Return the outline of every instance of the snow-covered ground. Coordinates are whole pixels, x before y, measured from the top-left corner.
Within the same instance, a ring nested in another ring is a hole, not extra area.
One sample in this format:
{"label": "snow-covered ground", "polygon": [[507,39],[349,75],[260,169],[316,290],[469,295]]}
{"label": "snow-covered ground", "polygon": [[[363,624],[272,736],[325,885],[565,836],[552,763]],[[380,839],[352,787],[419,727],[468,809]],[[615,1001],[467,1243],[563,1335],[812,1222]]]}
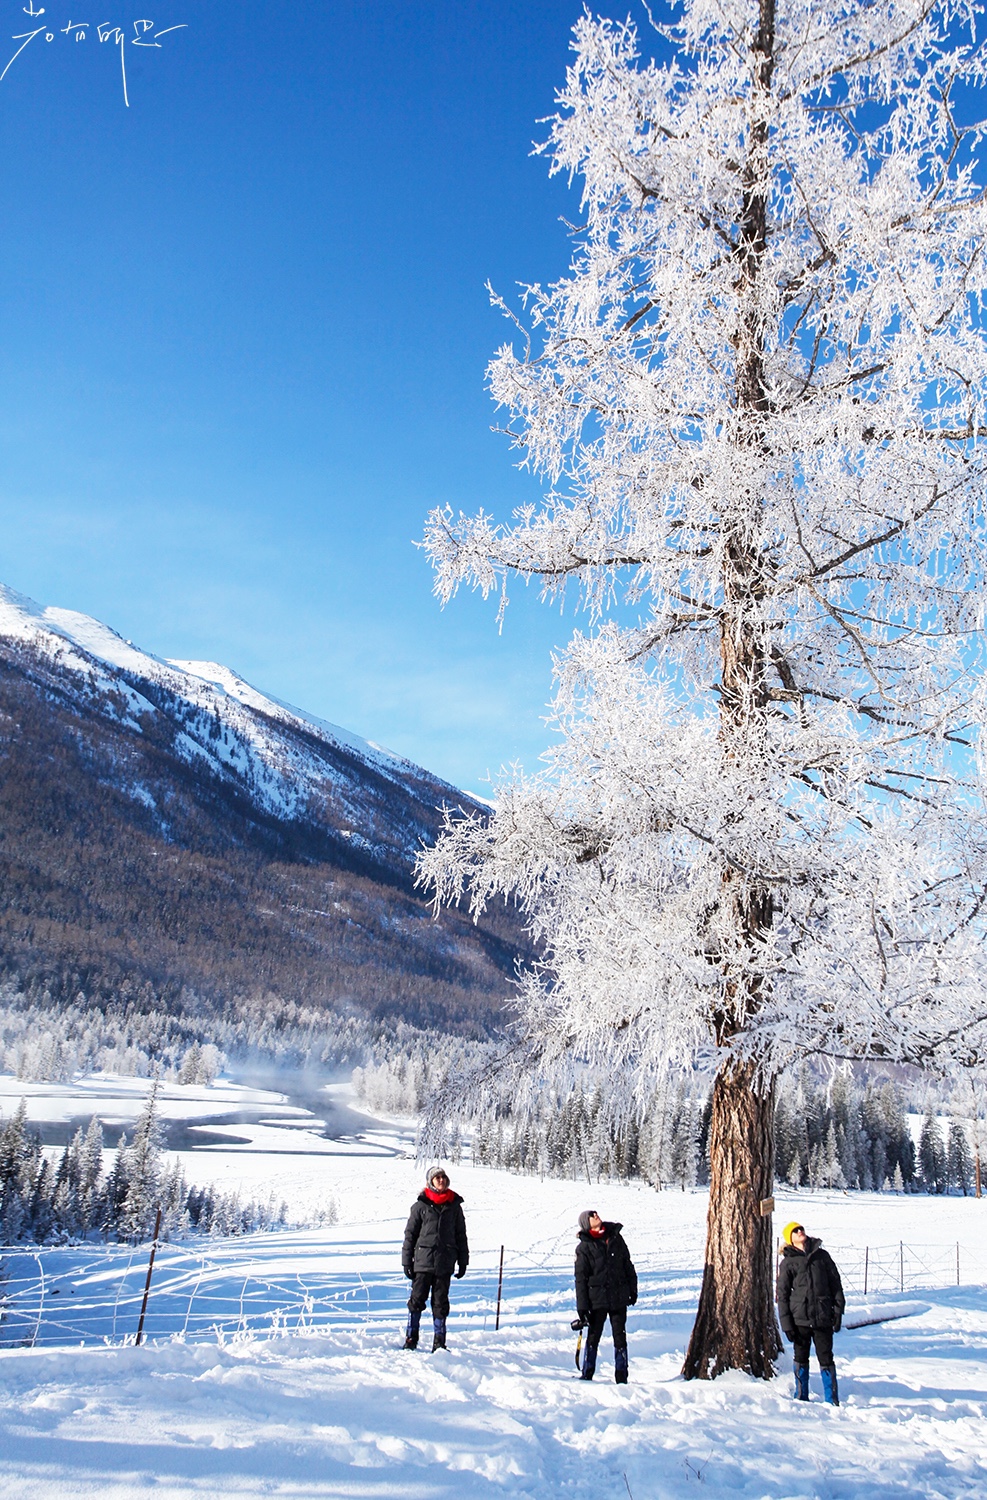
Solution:
{"label": "snow-covered ground", "polygon": [[[710,1383],[683,1383],[678,1374],[699,1283],[705,1203],[703,1193],[655,1192],[641,1186],[543,1181],[463,1165],[453,1168],[454,1185],[464,1194],[473,1251],[469,1276],[454,1285],[449,1351],[400,1351],[406,1289],[397,1254],[404,1220],[422,1179],[408,1128],[392,1121],[360,1140],[326,1141],[298,1118],[271,1112],[271,1124],[236,1128],[247,1141],[188,1154],[187,1174],[256,1196],[272,1190],[308,1208],[332,1194],[340,1220],[327,1228],[162,1248],[158,1255],[143,1348],[131,1344],[147,1254],[112,1247],[42,1254],[44,1302],[36,1263],[23,1262],[22,1338],[38,1333],[35,1347],[0,1347],[0,1481],[5,1498],[178,1496],[393,1497],[563,1496],[644,1500],[704,1494],[830,1500],[854,1497],[983,1497],[987,1492],[987,1263],[984,1201],[854,1194],[778,1195],[776,1225],[798,1216],[825,1239],[848,1272],[854,1306],[908,1302],[915,1310],[903,1319],[841,1332],[836,1341],[844,1404],[837,1412],[821,1404],[815,1369],[811,1404],[791,1403],[788,1371],[767,1385],[736,1374]],[[631,1382],[625,1389],[611,1383],[606,1339],[601,1370],[592,1386],[575,1379],[571,1261],[577,1212],[587,1206],[620,1220],[641,1273],[642,1297],[630,1316]],[[907,1289],[875,1283],[884,1259],[903,1265],[907,1246]],[[493,1330],[500,1245],[505,1263],[501,1329]],[[865,1245],[872,1280],[865,1300],[861,1280]],[[196,1118],[207,1113],[208,1091],[198,1090]],[[957,1243],[963,1285],[954,1284]]]}

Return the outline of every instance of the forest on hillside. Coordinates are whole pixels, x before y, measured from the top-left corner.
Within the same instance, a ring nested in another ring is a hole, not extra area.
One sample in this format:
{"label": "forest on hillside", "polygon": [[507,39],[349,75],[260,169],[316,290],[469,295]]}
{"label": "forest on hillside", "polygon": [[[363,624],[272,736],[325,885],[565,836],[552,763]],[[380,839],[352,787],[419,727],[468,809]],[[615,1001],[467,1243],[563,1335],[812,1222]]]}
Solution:
{"label": "forest on hillside", "polygon": [[[144,715],[136,731],[109,692],[6,640],[0,643],[0,976],[34,999],[73,1004],[80,993],[97,1009],[130,1004],[174,1015],[228,1015],[231,1006],[271,997],[343,1015],[399,1016],[418,1024],[482,1033],[495,1026],[525,939],[519,923],[503,908],[478,926],[456,911],[434,912],[414,888],[410,848],[406,865],[340,834],[328,803],[302,818],[279,819],[258,809],[245,788],[218,777],[201,759],[178,754],[187,704]],[[397,808],[391,822],[414,833],[438,825],[439,811],[365,767],[355,792],[366,801],[368,831],[388,796]]]}

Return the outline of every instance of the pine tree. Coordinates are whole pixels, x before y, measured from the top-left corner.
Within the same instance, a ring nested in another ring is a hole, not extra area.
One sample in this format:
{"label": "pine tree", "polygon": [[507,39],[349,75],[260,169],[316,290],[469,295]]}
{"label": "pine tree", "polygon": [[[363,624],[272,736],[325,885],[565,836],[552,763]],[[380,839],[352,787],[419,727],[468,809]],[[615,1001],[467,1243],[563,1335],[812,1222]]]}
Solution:
{"label": "pine tree", "polygon": [[101,1122],[94,1116],[91,1120],[85,1135],[82,1149],[79,1191],[80,1195],[80,1220],[82,1232],[86,1233],[100,1223],[103,1211],[102,1179],[103,1175],[103,1134]]}
{"label": "pine tree", "polygon": [[923,1186],[927,1193],[943,1193],[946,1189],[946,1149],[939,1121],[934,1106],[930,1104],[922,1125],[919,1143],[919,1162]]}
{"label": "pine tree", "polygon": [[16,1243],[28,1222],[30,1196],[34,1177],[34,1158],[26,1120],[26,1101],[22,1099],[12,1118],[0,1130],[0,1236],[6,1244]]}
{"label": "pine tree", "polygon": [[956,1188],[966,1197],[969,1193],[973,1177],[973,1162],[966,1131],[960,1121],[953,1121],[950,1126],[947,1144],[946,1178],[949,1186]]}
{"label": "pine tree", "polygon": [[31,1192],[28,1210],[28,1220],[32,1237],[41,1244],[48,1239],[55,1225],[54,1203],[55,1191],[55,1175],[52,1171],[48,1161],[43,1156],[40,1161]]}
{"label": "pine tree", "polygon": [[840,1161],[835,1121],[831,1120],[828,1129],[822,1152],[822,1156],[820,1176],[822,1185],[829,1188],[841,1189],[847,1186],[846,1181]]}
{"label": "pine tree", "polygon": [[104,1196],[103,1218],[101,1226],[105,1234],[120,1234],[122,1217],[128,1189],[128,1145],[126,1133],[122,1133],[116,1151],[113,1166],[107,1180]]}
{"label": "pine tree", "polygon": [[82,1155],[84,1144],[84,1136],[80,1127],[63,1151],[56,1173],[53,1202],[54,1216],[58,1229],[66,1235],[75,1236],[81,1232],[80,1197]]}
{"label": "pine tree", "polygon": [[199,1083],[202,1064],[202,1050],[197,1040],[191,1046],[183,1059],[178,1075],[178,1083],[185,1085]]}
{"label": "pine tree", "polygon": [[142,1110],[135,1123],[133,1137],[126,1155],[127,1185],[121,1220],[121,1233],[127,1238],[139,1239],[147,1236],[152,1229],[159,1197],[159,1186],[162,1131],[157,1106],[158,1083],[155,1079]]}
{"label": "pine tree", "polygon": [[692,1102],[683,1083],[678,1093],[670,1147],[670,1181],[683,1189],[695,1185],[697,1176],[697,1155],[698,1135]]}

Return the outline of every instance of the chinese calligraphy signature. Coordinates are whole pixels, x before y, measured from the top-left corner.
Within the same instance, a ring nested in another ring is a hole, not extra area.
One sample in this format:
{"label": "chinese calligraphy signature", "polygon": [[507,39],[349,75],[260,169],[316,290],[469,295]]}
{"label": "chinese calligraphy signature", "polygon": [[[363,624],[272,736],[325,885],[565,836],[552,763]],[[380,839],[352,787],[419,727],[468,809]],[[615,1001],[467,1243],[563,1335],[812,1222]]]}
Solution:
{"label": "chinese calligraphy signature", "polygon": [[126,65],[126,45],[161,49],[163,37],[180,30],[187,29],[187,23],[176,24],[158,30],[152,20],[144,18],[132,21],[133,36],[122,27],[106,22],[97,23],[70,21],[64,26],[40,20],[46,13],[45,7],[35,5],[34,0],[29,0],[22,10],[30,19],[42,22],[33,29],[13,35],[11,39],[21,43],[0,74],[0,83],[27,47],[38,38],[43,38],[44,44],[52,44],[59,35],[80,44],[92,34],[99,45],[109,43],[119,50],[124,104],[129,107]]}

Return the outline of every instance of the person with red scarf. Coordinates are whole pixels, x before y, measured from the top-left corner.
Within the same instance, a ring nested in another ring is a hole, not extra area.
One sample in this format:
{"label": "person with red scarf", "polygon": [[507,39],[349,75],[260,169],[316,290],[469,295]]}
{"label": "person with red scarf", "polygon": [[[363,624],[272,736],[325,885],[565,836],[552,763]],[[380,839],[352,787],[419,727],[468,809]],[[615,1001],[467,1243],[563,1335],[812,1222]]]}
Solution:
{"label": "person with red scarf", "polygon": [[409,1313],[404,1349],[414,1349],[418,1347],[421,1315],[430,1294],[434,1328],[432,1352],[446,1348],[446,1322],[449,1311],[449,1289],[454,1267],[458,1280],[466,1274],[469,1252],[462,1198],[451,1190],[449,1177],[443,1167],[435,1166],[428,1169],[425,1188],[412,1206],[405,1232],[402,1254],[403,1273],[413,1282],[408,1304]]}

